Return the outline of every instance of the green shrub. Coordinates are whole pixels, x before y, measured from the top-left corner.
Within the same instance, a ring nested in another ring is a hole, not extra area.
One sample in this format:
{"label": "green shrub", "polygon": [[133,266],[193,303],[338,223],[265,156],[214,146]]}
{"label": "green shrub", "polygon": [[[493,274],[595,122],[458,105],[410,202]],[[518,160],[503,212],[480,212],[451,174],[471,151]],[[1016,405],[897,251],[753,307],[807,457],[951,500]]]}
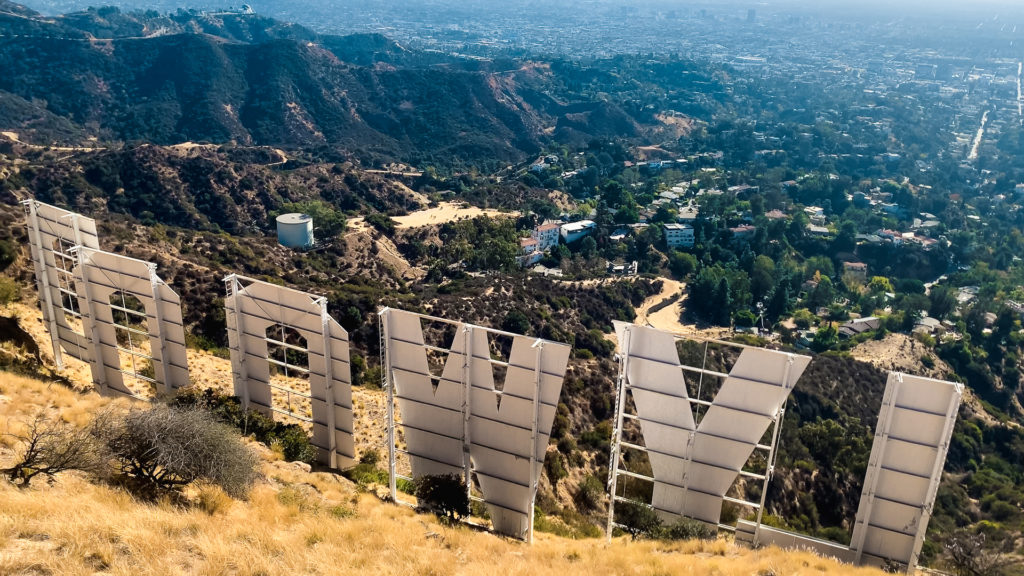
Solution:
{"label": "green shrub", "polygon": [[699,521],[688,518],[681,518],[672,524],[664,528],[662,532],[662,538],[672,540],[690,540],[694,539],[707,540],[714,540],[717,536],[717,530],[709,525]]}
{"label": "green shrub", "polygon": [[574,438],[570,436],[563,436],[558,440],[557,445],[558,451],[567,456],[577,450],[577,444]]}
{"label": "green shrub", "polygon": [[455,522],[469,515],[470,511],[470,502],[465,484],[460,476],[450,474],[448,475],[429,475],[419,478],[415,483],[415,493],[418,503],[418,509],[431,512],[446,522]]}
{"label": "green shrub", "polygon": [[20,287],[14,280],[5,276],[0,276],[0,305],[6,305],[20,298]]}
{"label": "green shrub", "polygon": [[314,462],[317,454],[316,449],[311,443],[309,437],[301,427],[295,424],[289,424],[276,427],[271,436],[271,447],[279,447],[286,461],[296,461],[308,463]]}
{"label": "green shrub", "polygon": [[557,486],[558,481],[569,476],[565,467],[562,455],[556,451],[550,451],[545,454],[544,463],[544,469],[553,488]]}
{"label": "green shrub", "polygon": [[355,516],[356,514],[355,510],[340,504],[331,507],[328,510],[329,515],[335,518],[339,519],[350,518]]}
{"label": "green shrub", "polygon": [[364,218],[366,222],[380,231],[388,235],[393,235],[396,228],[396,224],[394,220],[380,213],[374,213]]}
{"label": "green shrub", "polygon": [[593,429],[583,432],[580,437],[580,444],[590,449],[600,452],[607,452],[611,439],[612,427],[610,421],[602,421]]}
{"label": "green shrub", "polygon": [[604,485],[599,479],[592,475],[587,475],[580,483],[574,496],[574,502],[578,508],[586,512],[596,511],[600,507],[604,494]]}
{"label": "green shrub", "polygon": [[343,476],[355,483],[361,488],[366,488],[374,484],[386,486],[389,484],[389,476],[386,471],[376,468],[375,464],[361,463],[342,472]]}
{"label": "green shrub", "polygon": [[625,531],[630,534],[633,540],[640,538],[656,538],[660,535],[662,528],[662,523],[656,512],[652,508],[632,502],[622,502],[615,507],[615,516],[617,523],[623,526]]}
{"label": "green shrub", "polygon": [[0,271],[6,270],[17,258],[18,249],[17,245],[9,240],[0,240]]}

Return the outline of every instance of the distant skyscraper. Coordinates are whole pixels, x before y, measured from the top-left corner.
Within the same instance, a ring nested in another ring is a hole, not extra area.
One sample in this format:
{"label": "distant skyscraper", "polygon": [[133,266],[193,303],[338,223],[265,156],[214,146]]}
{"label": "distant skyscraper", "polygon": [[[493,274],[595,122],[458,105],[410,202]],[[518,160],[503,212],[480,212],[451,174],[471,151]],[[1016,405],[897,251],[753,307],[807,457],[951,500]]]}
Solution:
{"label": "distant skyscraper", "polygon": [[748,9],[747,15],[747,19],[748,23],[752,23],[755,22],[756,18],[756,10],[754,9]]}

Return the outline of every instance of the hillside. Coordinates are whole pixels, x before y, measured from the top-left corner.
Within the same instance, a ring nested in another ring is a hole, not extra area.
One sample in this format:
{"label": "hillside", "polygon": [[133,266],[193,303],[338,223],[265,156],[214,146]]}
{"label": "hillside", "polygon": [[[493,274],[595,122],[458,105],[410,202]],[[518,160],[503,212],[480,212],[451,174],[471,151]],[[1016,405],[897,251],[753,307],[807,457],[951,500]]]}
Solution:
{"label": "hillside", "polygon": [[[234,501],[210,487],[190,491],[183,502],[144,503],[115,488],[92,483],[73,472],[60,475],[55,483],[22,490],[0,481],[0,573],[13,575],[118,573],[159,574],[219,573],[244,575],[313,574],[350,572],[389,574],[662,574],[669,573],[870,575],[878,571],[852,568],[806,553],[768,549],[751,551],[727,541],[633,542],[624,537],[607,544],[601,539],[575,541],[540,532],[532,546],[482,533],[467,527],[444,527],[432,516],[416,514],[408,508],[385,503],[338,475],[284,462],[267,449],[253,445],[261,454],[263,476],[247,501]],[[45,408],[76,424],[110,401],[90,392],[77,392],[61,385],[0,372],[0,417],[11,426]],[[10,441],[5,437],[0,443],[0,466],[11,457]]]}

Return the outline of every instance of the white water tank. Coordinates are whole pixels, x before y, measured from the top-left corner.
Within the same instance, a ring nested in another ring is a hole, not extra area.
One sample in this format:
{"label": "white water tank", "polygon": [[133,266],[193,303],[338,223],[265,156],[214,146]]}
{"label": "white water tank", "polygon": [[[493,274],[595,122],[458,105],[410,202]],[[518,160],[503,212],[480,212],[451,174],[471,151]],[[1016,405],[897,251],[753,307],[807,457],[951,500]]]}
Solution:
{"label": "white water tank", "polygon": [[281,245],[290,248],[308,248],[312,246],[314,242],[313,227],[313,221],[312,217],[306,214],[296,213],[281,214],[276,218],[277,226],[278,240]]}

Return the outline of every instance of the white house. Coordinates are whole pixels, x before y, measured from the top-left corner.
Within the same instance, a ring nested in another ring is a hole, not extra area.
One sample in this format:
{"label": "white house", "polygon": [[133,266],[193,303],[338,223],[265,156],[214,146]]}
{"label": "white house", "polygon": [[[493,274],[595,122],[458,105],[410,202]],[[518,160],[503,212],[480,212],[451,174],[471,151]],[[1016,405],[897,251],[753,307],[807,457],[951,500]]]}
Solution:
{"label": "white house", "polygon": [[823,208],[815,206],[809,206],[803,209],[812,223],[820,225],[825,223],[826,219]]}
{"label": "white house", "polygon": [[677,219],[681,222],[692,222],[698,219],[699,209],[691,204],[685,206],[679,208]]}
{"label": "white house", "polygon": [[673,248],[679,247],[692,248],[695,241],[695,235],[693,226],[688,224],[670,223],[664,225],[665,236],[668,247]]}
{"label": "white house", "polygon": [[596,228],[596,223],[591,220],[581,220],[581,221],[565,224],[561,226],[560,231],[561,236],[567,244],[577,241],[593,233]]}
{"label": "white house", "polygon": [[519,258],[518,257],[521,266],[526,267],[536,263],[543,257],[543,252],[538,250],[539,242],[534,237],[521,239],[521,252]]}
{"label": "white house", "polygon": [[531,236],[538,241],[537,251],[545,252],[558,246],[560,224],[552,223],[538,225],[533,231]]}

